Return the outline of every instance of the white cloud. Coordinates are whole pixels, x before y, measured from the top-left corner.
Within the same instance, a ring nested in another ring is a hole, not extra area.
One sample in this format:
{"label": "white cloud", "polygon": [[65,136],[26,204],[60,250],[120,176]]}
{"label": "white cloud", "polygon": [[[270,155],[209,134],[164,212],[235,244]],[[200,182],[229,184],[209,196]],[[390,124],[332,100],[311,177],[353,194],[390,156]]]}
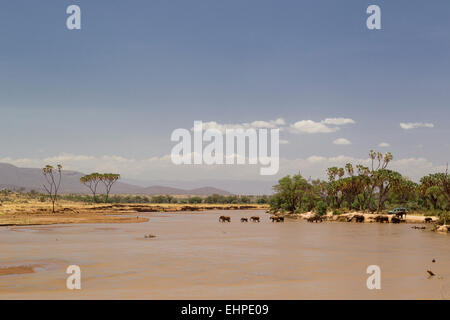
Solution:
{"label": "white cloud", "polygon": [[328,159],[322,156],[311,156],[306,159],[306,160],[311,163],[318,163],[323,162],[327,160]]}
{"label": "white cloud", "polygon": [[377,146],[382,147],[390,147],[390,144],[386,142],[382,142]]}
{"label": "white cloud", "polygon": [[416,123],[400,123],[400,127],[405,130],[408,130],[422,127],[425,128],[433,128],[434,126],[434,124],[430,123],[414,122]]}
{"label": "white cloud", "polygon": [[338,131],[341,128],[337,127],[347,124],[352,124],[356,122],[352,119],[344,118],[327,118],[319,122],[311,120],[304,120],[298,121],[290,125],[290,132],[295,133],[306,133],[310,134],[319,133],[330,133]]}
{"label": "white cloud", "polygon": [[264,128],[271,129],[280,128],[285,125],[285,120],[282,118],[278,118],[278,119],[266,121],[258,120],[252,122],[246,123],[225,124],[221,124],[215,121],[203,122],[203,130],[214,129],[218,130],[224,133],[228,129],[259,129]]}
{"label": "white cloud", "polygon": [[340,138],[335,140],[334,139],[333,144],[340,145],[350,145],[351,143],[350,141],[344,138]]}
{"label": "white cloud", "polygon": [[[307,133],[311,134],[316,133],[329,133],[338,131],[342,125],[353,124],[356,122],[349,118],[327,118],[319,122],[311,120],[302,120],[294,123],[289,126],[289,131],[293,133]],[[283,118],[278,118],[278,119],[266,121],[262,120],[258,120],[250,122],[238,123],[230,123],[226,124],[215,122],[217,121],[202,122],[202,130],[215,129],[225,134],[226,129],[259,129],[264,128],[271,129],[278,128],[282,131],[287,125]],[[195,128],[191,128],[192,132]]]}
{"label": "white cloud", "polygon": [[336,125],[342,125],[349,124],[353,124],[356,122],[352,119],[348,118],[327,118],[321,122],[325,123],[323,124]]}
{"label": "white cloud", "polygon": [[95,157],[83,155],[76,155],[65,153],[62,154],[57,156],[44,158],[45,163],[46,162],[53,163],[59,163],[67,161],[84,161],[93,160],[96,158]]}
{"label": "white cloud", "polygon": [[[251,128],[252,127],[259,128],[275,128],[286,125],[285,124],[285,122],[283,118],[279,118],[277,119],[268,121],[254,121],[250,123]],[[246,123],[243,124],[247,125]]]}
{"label": "white cloud", "polygon": [[328,133],[336,131],[340,129],[336,127],[332,128],[328,127],[328,126],[321,122],[317,122],[310,120],[302,120],[290,125],[290,131],[293,133],[306,133],[310,134],[317,133]]}

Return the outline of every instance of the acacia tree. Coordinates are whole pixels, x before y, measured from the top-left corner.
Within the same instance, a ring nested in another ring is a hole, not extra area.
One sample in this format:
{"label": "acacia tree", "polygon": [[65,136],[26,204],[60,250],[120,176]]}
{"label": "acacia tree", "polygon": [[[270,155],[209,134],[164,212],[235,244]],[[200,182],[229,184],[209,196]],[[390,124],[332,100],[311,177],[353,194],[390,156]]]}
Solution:
{"label": "acacia tree", "polygon": [[100,176],[100,181],[102,181],[105,186],[106,192],[106,198],[105,202],[108,202],[108,199],[110,191],[113,185],[116,181],[120,179],[120,174],[106,173],[101,175]]}
{"label": "acacia tree", "polygon": [[55,213],[55,204],[57,200],[58,192],[60,187],[62,174],[61,173],[62,167],[59,163],[55,169],[52,165],[47,165],[42,169],[46,182],[42,185],[48,194],[51,200],[52,204],[52,213]]}
{"label": "acacia tree", "polygon": [[98,185],[102,178],[102,175],[98,173],[92,173],[88,175],[86,175],[80,178],[80,182],[86,186],[90,189],[93,195],[93,198],[94,202],[98,202],[96,201],[96,197],[97,189]]}

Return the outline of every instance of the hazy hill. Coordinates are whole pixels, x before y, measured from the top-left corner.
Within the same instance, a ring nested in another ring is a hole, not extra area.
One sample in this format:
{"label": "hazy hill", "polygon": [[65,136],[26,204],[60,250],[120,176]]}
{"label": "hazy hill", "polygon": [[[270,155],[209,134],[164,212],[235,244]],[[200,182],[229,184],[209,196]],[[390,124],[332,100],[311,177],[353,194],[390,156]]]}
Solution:
{"label": "hazy hill", "polygon": [[[41,192],[45,192],[43,187],[44,179],[41,168],[22,168],[6,163],[0,163],[0,189],[5,189],[18,190],[24,187],[26,191],[35,190]],[[191,189],[176,188],[161,186],[154,186],[144,187],[118,181],[114,185],[111,192],[115,194],[135,194],[158,195],[162,194],[179,195],[209,195],[215,193],[225,195],[232,194],[223,190],[211,187],[206,187]],[[84,174],[79,172],[63,170],[62,174],[61,193],[81,193],[85,194],[90,192],[89,189],[80,183],[80,179]],[[104,189],[100,183],[98,190],[103,193]]]}

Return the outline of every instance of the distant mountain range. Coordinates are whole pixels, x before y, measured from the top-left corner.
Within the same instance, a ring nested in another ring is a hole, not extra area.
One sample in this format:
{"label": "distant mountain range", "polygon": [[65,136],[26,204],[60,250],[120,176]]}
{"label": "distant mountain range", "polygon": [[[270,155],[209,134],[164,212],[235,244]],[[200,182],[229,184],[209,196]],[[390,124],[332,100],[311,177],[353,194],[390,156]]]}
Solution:
{"label": "distant mountain range", "polygon": [[[40,192],[45,192],[43,187],[44,179],[41,168],[22,168],[6,163],[0,163],[0,189],[18,190],[23,189],[26,191],[34,190]],[[186,189],[155,185],[145,187],[119,181],[114,184],[111,193],[115,194],[132,194],[155,195],[209,195],[213,194],[230,195],[233,193],[214,187],[203,187],[190,189]],[[62,180],[60,189],[60,193],[66,194],[73,193],[86,194],[90,192],[87,187],[81,184],[80,179],[84,174],[80,172],[63,170],[62,175]],[[104,192],[104,186],[99,183],[98,192]]]}

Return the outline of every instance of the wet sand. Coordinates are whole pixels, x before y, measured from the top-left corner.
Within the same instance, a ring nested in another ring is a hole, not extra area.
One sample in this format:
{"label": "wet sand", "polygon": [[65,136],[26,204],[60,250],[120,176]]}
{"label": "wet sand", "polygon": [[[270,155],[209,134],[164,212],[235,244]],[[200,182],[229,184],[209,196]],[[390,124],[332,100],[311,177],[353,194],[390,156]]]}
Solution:
{"label": "wet sand", "polygon": [[[141,217],[149,218],[148,222],[129,224],[95,224],[7,227],[0,227],[0,270],[10,270],[0,274],[0,299],[435,299],[450,298],[450,235],[411,229],[411,224],[363,224],[330,222],[314,224],[301,220],[288,220],[284,223],[270,223],[268,214],[261,211],[213,211],[198,213],[139,213]],[[80,265],[82,273],[82,290],[66,290],[66,268],[70,265]],[[381,266],[381,290],[368,290],[366,268],[370,265]],[[261,223],[240,223],[239,218],[260,215]],[[232,223],[218,223],[219,215],[231,215]],[[431,269],[437,276],[428,279],[426,269]],[[34,271],[27,273],[19,272],[30,268]],[[144,238],[151,233],[156,238]]]}
{"label": "wet sand", "polygon": [[0,276],[9,275],[16,275],[20,274],[33,273],[34,271],[34,265],[20,265],[18,266],[13,266],[1,267],[0,270]]}

